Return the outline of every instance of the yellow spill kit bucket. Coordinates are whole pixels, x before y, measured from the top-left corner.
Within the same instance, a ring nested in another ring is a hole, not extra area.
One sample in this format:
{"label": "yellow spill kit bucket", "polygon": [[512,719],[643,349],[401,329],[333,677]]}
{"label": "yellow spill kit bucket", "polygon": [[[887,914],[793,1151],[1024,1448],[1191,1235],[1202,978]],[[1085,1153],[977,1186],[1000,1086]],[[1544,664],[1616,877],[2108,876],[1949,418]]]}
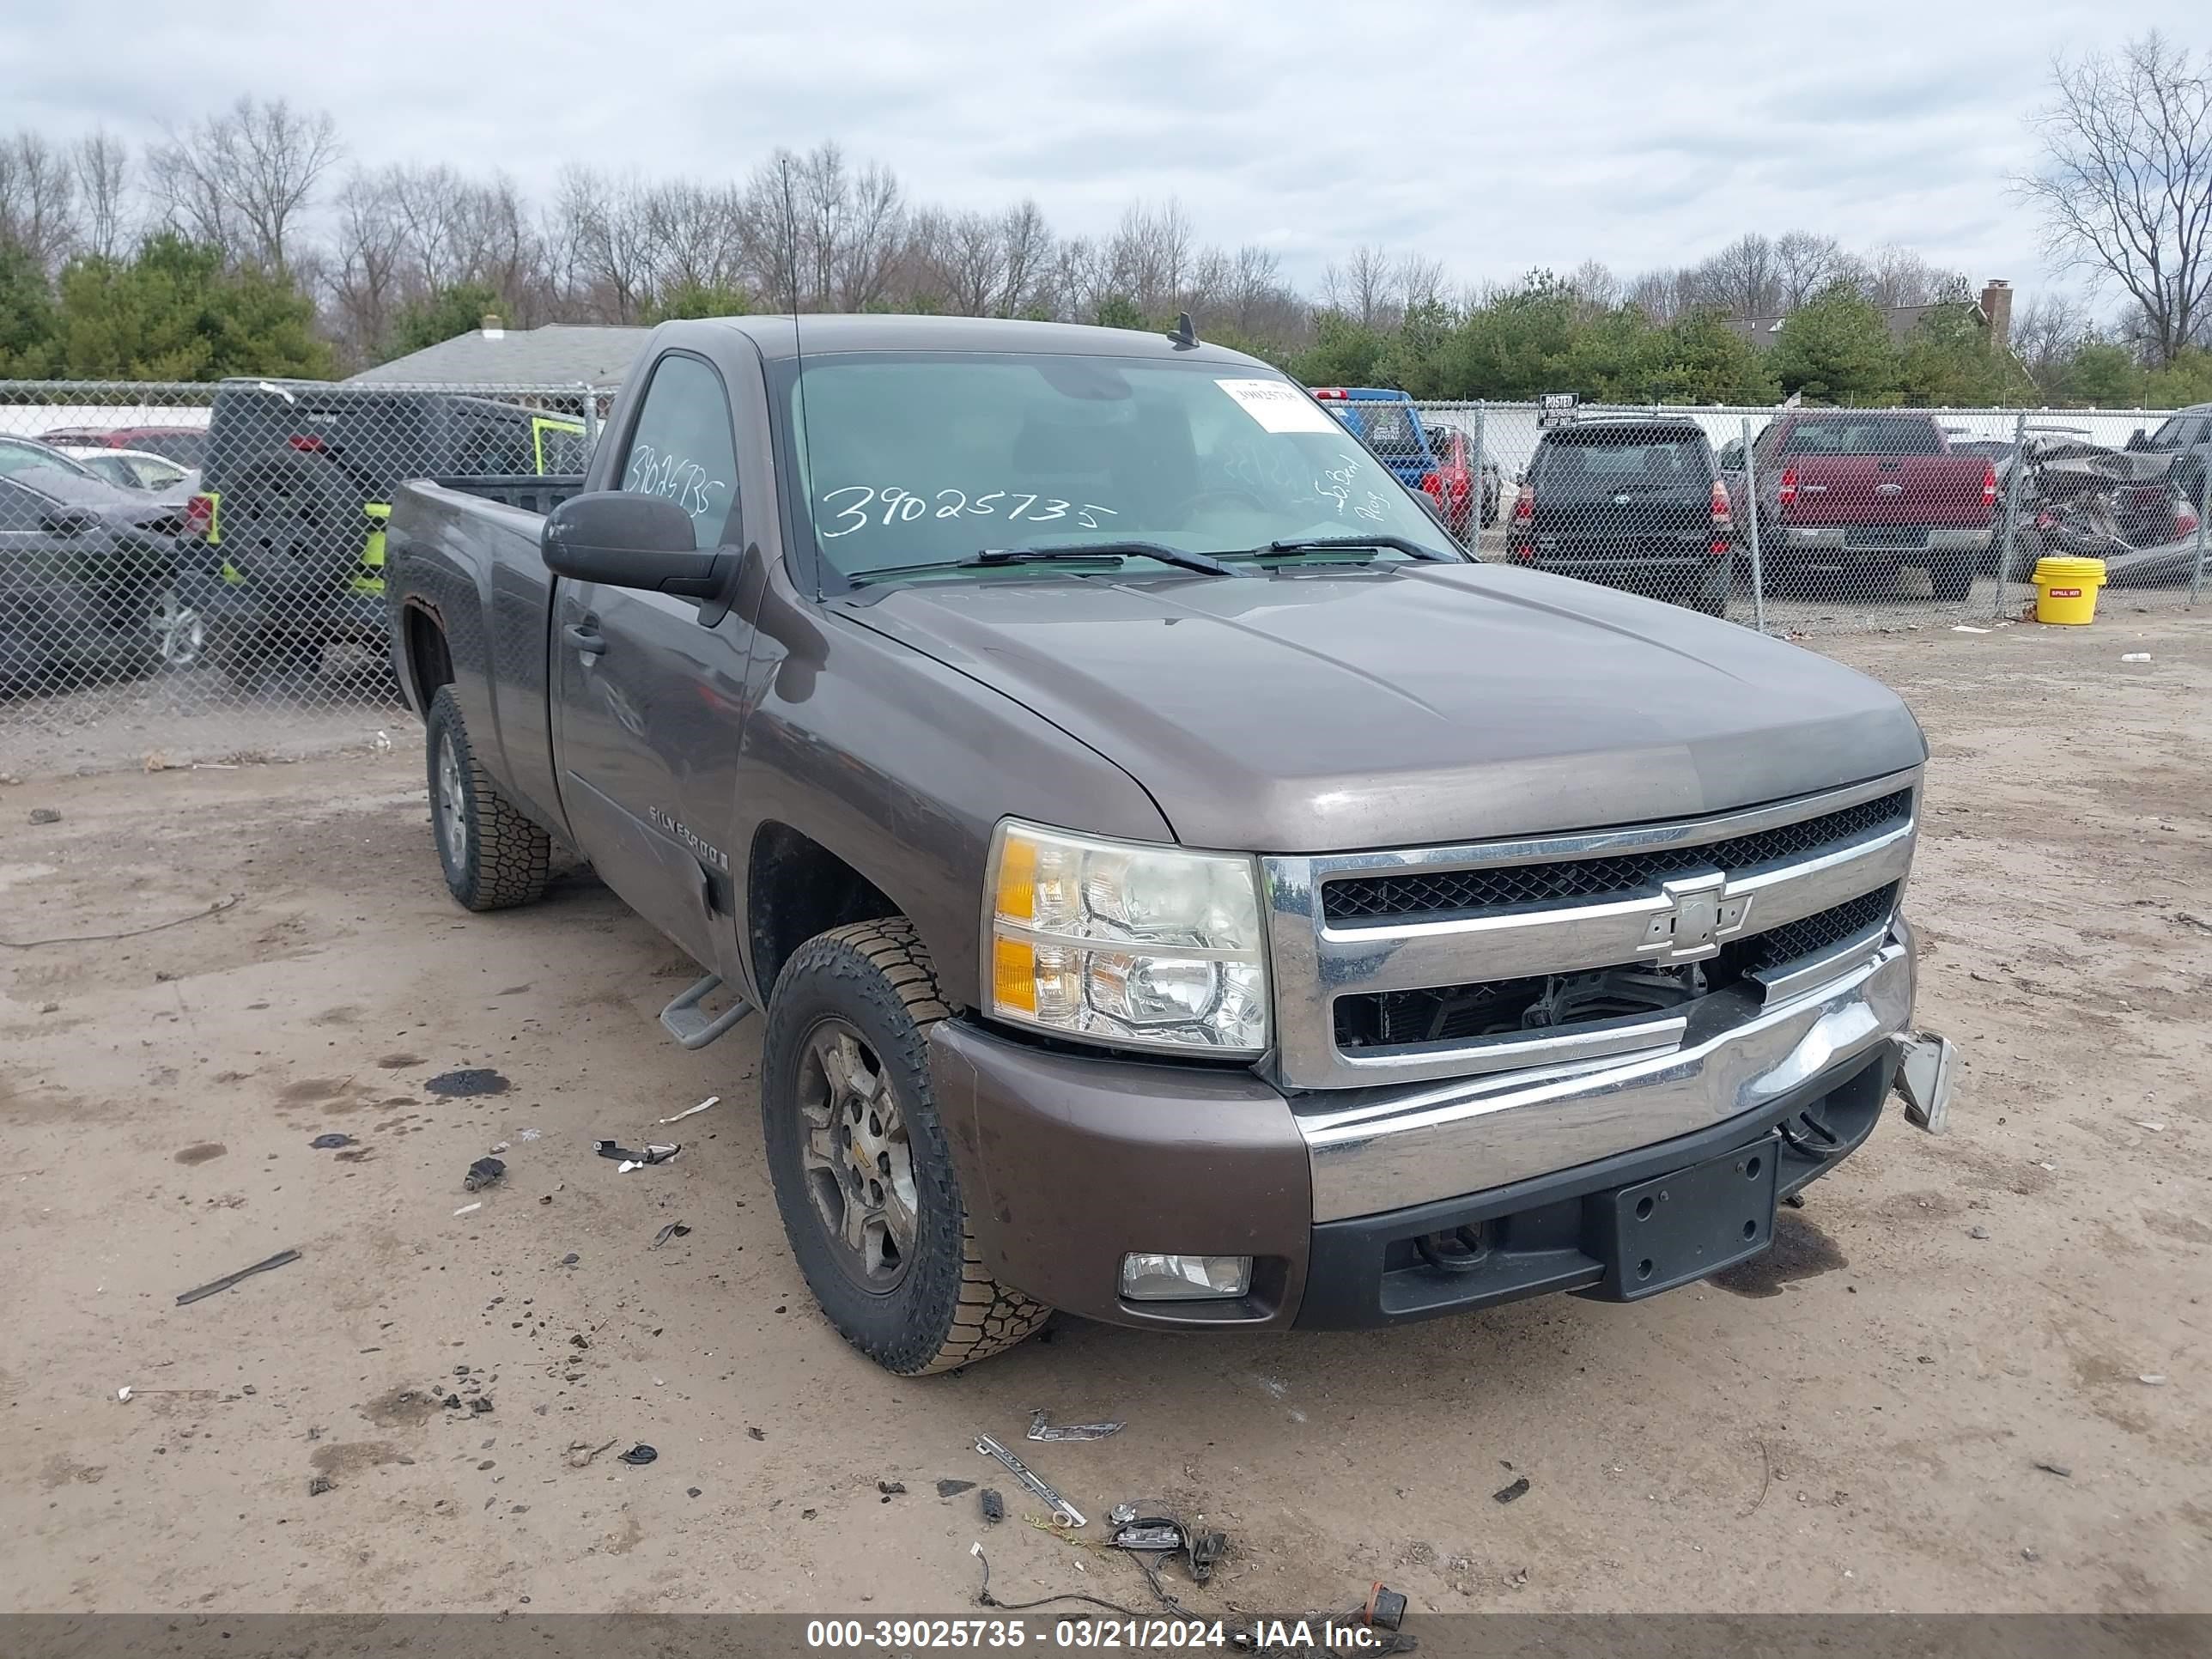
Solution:
{"label": "yellow spill kit bucket", "polygon": [[2099,592],[2106,579],[2106,563],[2100,559],[2074,557],[2044,557],[2039,561],[2030,580],[2038,590],[2035,620],[2043,624],[2085,625],[2094,621]]}

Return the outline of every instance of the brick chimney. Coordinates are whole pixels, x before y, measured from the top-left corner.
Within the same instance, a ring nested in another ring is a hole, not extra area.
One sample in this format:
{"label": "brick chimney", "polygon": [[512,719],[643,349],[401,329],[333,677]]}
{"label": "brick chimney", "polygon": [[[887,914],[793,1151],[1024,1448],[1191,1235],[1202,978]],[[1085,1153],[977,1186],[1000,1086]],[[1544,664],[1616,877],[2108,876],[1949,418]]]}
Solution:
{"label": "brick chimney", "polygon": [[1981,308],[1985,317],[1987,344],[1991,353],[2002,355],[2009,349],[2009,335],[2013,294],[2006,279],[1990,279],[1980,296]]}

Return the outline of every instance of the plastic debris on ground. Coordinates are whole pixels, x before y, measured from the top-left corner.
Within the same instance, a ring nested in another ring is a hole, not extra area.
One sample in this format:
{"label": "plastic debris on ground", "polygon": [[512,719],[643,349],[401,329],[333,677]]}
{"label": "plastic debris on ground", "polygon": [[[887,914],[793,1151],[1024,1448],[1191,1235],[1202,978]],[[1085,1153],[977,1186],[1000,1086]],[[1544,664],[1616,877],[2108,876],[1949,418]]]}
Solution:
{"label": "plastic debris on ground", "polygon": [[994,1438],[988,1434],[980,1434],[975,1443],[976,1451],[999,1461],[1032,1495],[1048,1507],[1054,1526],[1079,1528],[1086,1524],[1085,1517],[1057,1491]]}
{"label": "plastic debris on ground", "polygon": [[711,1096],[697,1104],[672,1115],[658,1121],[659,1124],[672,1123],[707,1110],[719,1103],[720,1096]]}
{"label": "plastic debris on ground", "polygon": [[1102,1439],[1120,1431],[1126,1425],[1121,1420],[1050,1426],[1048,1422],[1048,1413],[1042,1409],[1033,1412],[1027,1438],[1037,1442],[1079,1442]]}
{"label": "plastic debris on ground", "polygon": [[483,1208],[482,1200],[477,1200],[459,1207],[453,1212],[454,1217],[458,1218],[470,1214]]}
{"label": "plastic debris on ground", "polygon": [[2152,653],[2129,653],[2123,654],[2120,659],[2125,663],[2138,663],[2153,661]]}
{"label": "plastic debris on ground", "polygon": [[1531,1482],[1528,1477],[1521,1476],[1508,1486],[1493,1493],[1494,1501],[1501,1504],[1510,1504],[1526,1494],[1531,1488]]}
{"label": "plastic debris on ground", "polygon": [[650,1248],[657,1249],[667,1243],[672,1237],[679,1238],[688,1237],[693,1230],[689,1225],[679,1221],[669,1223],[661,1228]]}
{"label": "plastic debris on ground", "polygon": [[348,1134],[338,1133],[329,1133],[315,1137],[309,1144],[312,1149],[327,1150],[349,1146],[356,1144],[354,1138]]}
{"label": "plastic debris on ground", "polygon": [[620,1455],[619,1461],[635,1467],[642,1467],[654,1462],[658,1455],[657,1449],[647,1443],[639,1443]]}
{"label": "plastic debris on ground", "polygon": [[1396,1632],[1401,1625],[1407,1610],[1407,1599],[1404,1595],[1391,1589],[1378,1582],[1371,1585],[1368,1598],[1361,1611],[1363,1623]]}
{"label": "plastic debris on ground", "polygon": [[477,1160],[470,1165],[464,1180],[465,1189],[472,1193],[503,1179],[507,1167],[502,1160],[493,1157],[484,1157]]}
{"label": "plastic debris on ground", "polygon": [[980,1512],[985,1522],[995,1524],[1005,1518],[1005,1504],[1002,1494],[994,1489],[984,1488],[980,1492],[979,1504]]}
{"label": "plastic debris on ground", "polygon": [[445,1097],[467,1097],[506,1092],[511,1086],[510,1081],[496,1071],[488,1068],[462,1068],[441,1073],[427,1079],[422,1086],[427,1092]]}

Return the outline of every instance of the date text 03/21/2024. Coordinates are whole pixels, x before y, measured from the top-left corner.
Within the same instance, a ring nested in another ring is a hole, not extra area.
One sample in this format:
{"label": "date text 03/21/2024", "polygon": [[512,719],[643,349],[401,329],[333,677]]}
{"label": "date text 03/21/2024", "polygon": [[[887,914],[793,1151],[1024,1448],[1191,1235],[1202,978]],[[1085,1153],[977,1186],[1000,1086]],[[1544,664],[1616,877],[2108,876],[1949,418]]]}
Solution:
{"label": "date text 03/21/2024", "polygon": [[1346,1651],[1382,1648],[1394,1640],[1388,1632],[1364,1624],[1301,1619],[1258,1620],[1249,1630],[1231,1626],[1222,1620],[1081,1617],[1050,1619],[1024,1617],[813,1620],[805,1627],[809,1650],[912,1652],[960,1649],[1012,1650],[1036,1648],[1062,1650],[1237,1650],[1319,1648]]}

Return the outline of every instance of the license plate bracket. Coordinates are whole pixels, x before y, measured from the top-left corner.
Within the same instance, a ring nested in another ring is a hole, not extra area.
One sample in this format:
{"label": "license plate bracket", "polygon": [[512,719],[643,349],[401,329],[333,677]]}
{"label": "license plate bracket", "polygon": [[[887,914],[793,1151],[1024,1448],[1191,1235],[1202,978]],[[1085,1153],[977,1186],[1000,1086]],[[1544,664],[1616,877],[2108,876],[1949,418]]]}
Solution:
{"label": "license plate bracket", "polygon": [[1606,1263],[1606,1277],[1591,1292],[1606,1299],[1633,1301],[1705,1278],[1771,1246],[1777,1203],[1779,1135],[1769,1135],[1762,1140],[1659,1177],[1592,1197],[1599,1259]]}

